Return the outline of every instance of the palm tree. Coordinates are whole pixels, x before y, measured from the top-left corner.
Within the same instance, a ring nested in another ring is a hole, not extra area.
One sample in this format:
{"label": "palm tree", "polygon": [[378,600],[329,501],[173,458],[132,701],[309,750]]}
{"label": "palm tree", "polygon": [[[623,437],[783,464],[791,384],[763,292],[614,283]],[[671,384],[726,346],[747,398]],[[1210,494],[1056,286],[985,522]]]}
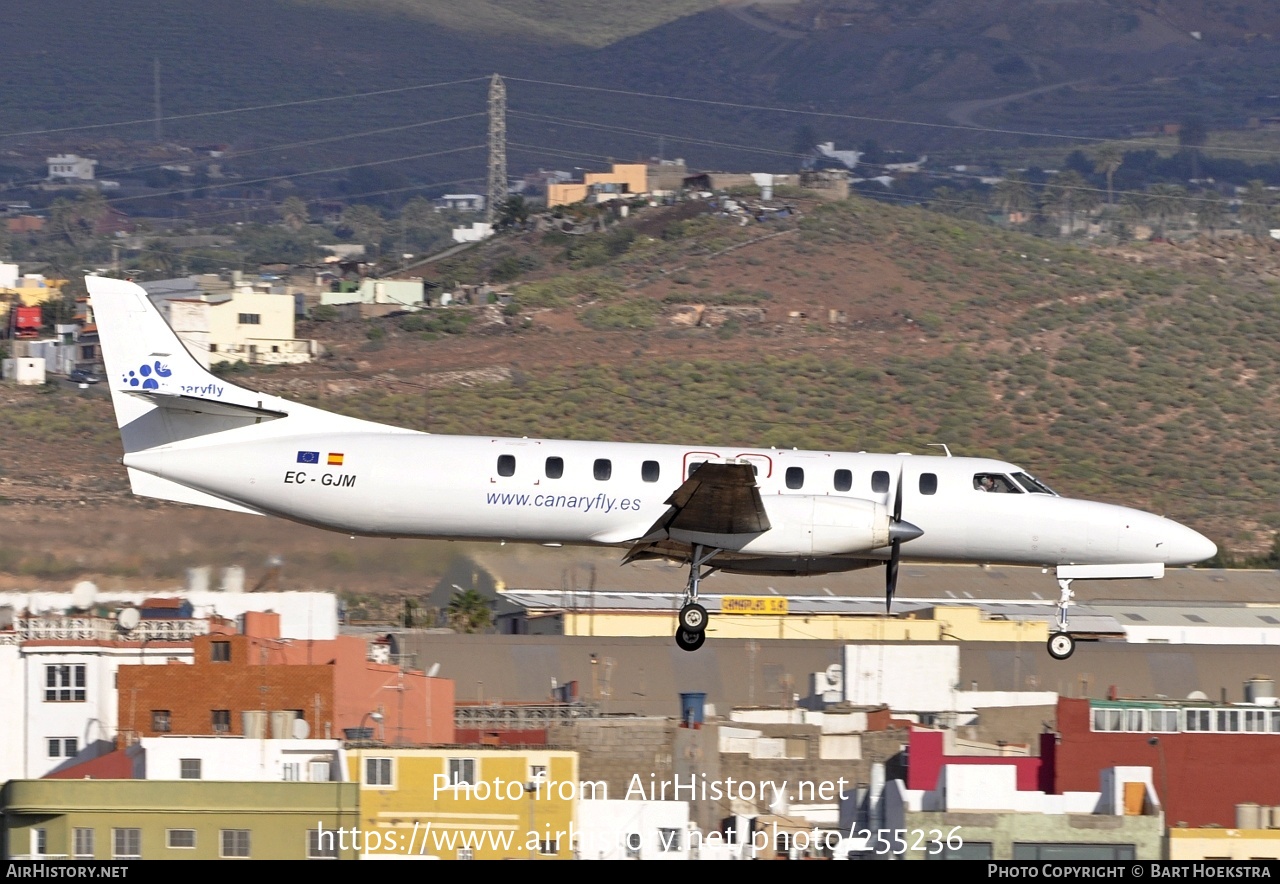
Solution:
{"label": "palm tree", "polygon": [[1258,238],[1262,238],[1269,226],[1272,212],[1272,198],[1263,181],[1255,179],[1249,182],[1240,207],[1239,214],[1245,230]]}
{"label": "palm tree", "polygon": [[1048,208],[1061,216],[1066,215],[1068,235],[1074,231],[1074,220],[1077,212],[1093,210],[1097,203],[1097,196],[1082,176],[1073,170],[1069,170],[1054,176],[1046,188]]}
{"label": "palm tree", "polygon": [[351,229],[356,239],[365,245],[372,246],[377,249],[381,242],[385,227],[385,222],[381,214],[376,208],[366,205],[355,205],[347,208],[342,215],[341,223]]}
{"label": "palm tree", "polygon": [[523,226],[529,216],[529,207],[524,197],[517,194],[508,197],[499,207],[498,227],[510,227]]}
{"label": "palm tree", "polygon": [[1094,171],[1105,174],[1107,186],[1107,205],[1114,205],[1113,176],[1123,163],[1123,155],[1118,145],[1102,144],[1094,152]]}
{"label": "palm tree", "polygon": [[1171,220],[1182,217],[1186,213],[1187,191],[1179,185],[1155,184],[1147,189],[1149,205],[1148,213],[1155,221],[1155,227],[1158,235],[1163,236],[1167,226]]}
{"label": "palm tree", "polygon": [[455,628],[469,634],[479,632],[489,627],[492,622],[492,611],[487,600],[475,589],[459,589],[454,594],[447,607],[448,622]]}
{"label": "palm tree", "polygon": [[1009,174],[996,185],[993,192],[993,198],[997,206],[1008,216],[1027,211],[1032,205],[1032,194],[1029,184],[1021,174],[1015,172]]}
{"label": "palm tree", "polygon": [[281,207],[281,214],[284,224],[291,230],[295,232],[299,231],[309,222],[309,214],[306,203],[300,198],[296,196],[290,196],[283,203]]}
{"label": "palm tree", "polygon": [[1208,128],[1203,118],[1193,115],[1185,119],[1179,127],[1178,138],[1180,147],[1189,152],[1192,166],[1192,179],[1199,179],[1200,175],[1199,170],[1201,151],[1208,139]]}
{"label": "palm tree", "polygon": [[1226,205],[1220,194],[1213,190],[1202,190],[1196,195],[1195,211],[1198,227],[1209,231],[1211,236],[1215,236],[1217,231],[1222,225],[1226,217]]}

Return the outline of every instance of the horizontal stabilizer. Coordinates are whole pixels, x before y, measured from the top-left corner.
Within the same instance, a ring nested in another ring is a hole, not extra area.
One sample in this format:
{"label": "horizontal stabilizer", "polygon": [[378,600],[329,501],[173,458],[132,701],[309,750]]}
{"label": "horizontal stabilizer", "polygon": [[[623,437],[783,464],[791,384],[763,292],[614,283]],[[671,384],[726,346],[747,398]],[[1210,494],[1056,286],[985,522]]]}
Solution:
{"label": "horizontal stabilizer", "polygon": [[188,395],[154,391],[140,391],[128,390],[127,395],[144,398],[154,405],[168,410],[225,417],[256,417],[261,419],[270,420],[287,417],[287,412]]}

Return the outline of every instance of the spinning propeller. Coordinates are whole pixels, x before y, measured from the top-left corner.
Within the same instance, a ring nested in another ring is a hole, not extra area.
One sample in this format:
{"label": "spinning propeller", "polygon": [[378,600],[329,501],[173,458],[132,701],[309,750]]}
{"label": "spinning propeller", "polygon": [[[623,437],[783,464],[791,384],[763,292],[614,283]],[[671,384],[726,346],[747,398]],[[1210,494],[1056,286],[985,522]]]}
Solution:
{"label": "spinning propeller", "polygon": [[922,529],[915,525],[902,519],[903,495],[903,472],[900,467],[895,494],[893,512],[889,525],[890,555],[886,568],[886,612],[890,614],[898,576],[901,543],[920,537],[924,533]]}

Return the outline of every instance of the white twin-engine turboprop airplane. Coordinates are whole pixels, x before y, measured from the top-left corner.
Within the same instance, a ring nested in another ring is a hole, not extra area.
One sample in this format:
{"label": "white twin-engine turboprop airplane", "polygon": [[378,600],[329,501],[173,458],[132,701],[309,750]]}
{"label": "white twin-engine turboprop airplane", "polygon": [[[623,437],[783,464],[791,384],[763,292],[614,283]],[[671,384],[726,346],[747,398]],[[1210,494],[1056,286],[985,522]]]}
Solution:
{"label": "white twin-engine turboprop airplane", "polygon": [[1168,519],[1122,506],[1063,498],[1015,464],[982,458],[832,452],[433,435],[342,416],[239,387],[209,373],[188,353],[141,288],[128,280],[87,278],[133,493],[245,513],[270,515],[349,534],[626,547],[624,561],[654,557],[680,560],[690,568],[675,639],[685,651],[704,642],[708,612],[698,603],[699,581],[715,571],[800,576],[886,565],[886,605],[892,605],[900,560],[1054,566],[1061,591],[1049,653],[1064,660],[1075,648],[1066,626],[1072,579],[1161,578],[1166,565],[1188,565],[1214,556],[1217,547],[1201,534]]}

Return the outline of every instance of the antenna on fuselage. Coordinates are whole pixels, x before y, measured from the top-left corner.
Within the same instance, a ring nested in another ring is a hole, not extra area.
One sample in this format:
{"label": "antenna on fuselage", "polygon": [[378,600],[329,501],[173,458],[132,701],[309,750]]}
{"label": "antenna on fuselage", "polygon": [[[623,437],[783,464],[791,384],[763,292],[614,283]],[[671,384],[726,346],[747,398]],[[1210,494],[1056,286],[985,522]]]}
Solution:
{"label": "antenna on fuselage", "polygon": [[953,456],[949,449],[948,445],[945,443],[927,443],[927,447],[939,447],[943,449],[945,456],[949,458]]}

